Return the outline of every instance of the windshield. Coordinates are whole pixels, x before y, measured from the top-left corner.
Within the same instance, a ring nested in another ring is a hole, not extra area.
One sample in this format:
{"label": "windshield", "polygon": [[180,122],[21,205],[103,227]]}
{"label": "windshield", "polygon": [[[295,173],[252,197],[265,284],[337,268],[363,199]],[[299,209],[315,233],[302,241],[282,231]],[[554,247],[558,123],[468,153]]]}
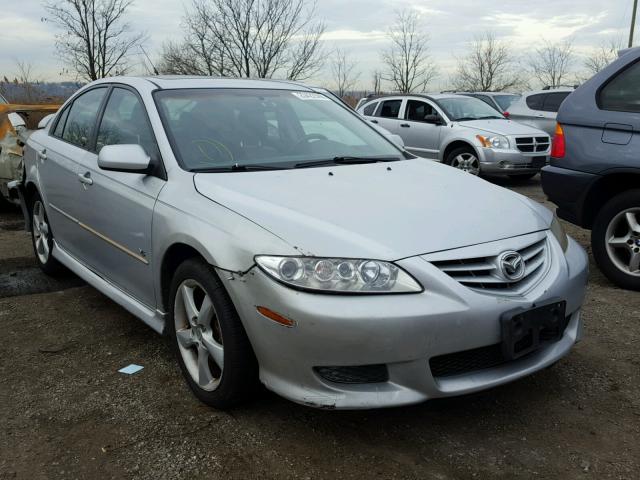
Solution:
{"label": "windshield", "polygon": [[483,119],[503,119],[504,117],[496,110],[477,98],[459,96],[450,98],[438,99],[437,102],[447,115],[453,121],[463,121]]}
{"label": "windshield", "polygon": [[354,114],[320,93],[303,91],[248,89],[177,89],[156,91],[155,97],[165,128],[172,142],[175,153],[183,168],[192,171],[202,171],[244,166],[258,166],[278,168],[298,167],[336,158],[403,159],[401,151]]}
{"label": "windshield", "polygon": [[510,94],[506,94],[504,95],[493,95],[495,100],[502,109],[504,111],[508,110],[511,105],[518,99],[520,98],[520,95]]}

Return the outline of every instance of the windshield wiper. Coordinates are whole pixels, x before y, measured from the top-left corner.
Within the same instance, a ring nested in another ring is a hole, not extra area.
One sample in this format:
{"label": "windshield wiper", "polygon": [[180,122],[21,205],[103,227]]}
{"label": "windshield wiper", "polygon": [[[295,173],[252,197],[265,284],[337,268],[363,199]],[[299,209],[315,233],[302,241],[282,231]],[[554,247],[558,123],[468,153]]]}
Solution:
{"label": "windshield wiper", "polygon": [[279,170],[287,168],[287,167],[269,165],[257,164],[237,164],[237,163],[229,166],[213,167],[192,169],[191,171],[194,173],[206,173],[229,172],[257,171],[275,170]]}
{"label": "windshield wiper", "polygon": [[336,156],[331,159],[327,159],[305,162],[295,163],[294,168],[302,168],[319,166],[330,165],[342,165],[363,164],[398,161],[401,158],[391,157],[386,157],[382,158],[370,157],[344,156]]}

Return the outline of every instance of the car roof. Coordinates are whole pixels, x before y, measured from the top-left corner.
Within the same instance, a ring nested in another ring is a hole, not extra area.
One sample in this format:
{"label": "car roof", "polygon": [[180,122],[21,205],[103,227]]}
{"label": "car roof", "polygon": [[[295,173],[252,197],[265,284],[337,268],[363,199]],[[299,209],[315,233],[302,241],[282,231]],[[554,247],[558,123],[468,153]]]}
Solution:
{"label": "car roof", "polygon": [[103,83],[121,83],[140,87],[142,82],[146,82],[149,89],[171,89],[204,88],[234,88],[288,90],[295,90],[314,91],[314,89],[301,83],[286,80],[236,78],[197,76],[169,75],[160,75],[158,76],[121,76],[111,77],[95,81],[91,85]]}
{"label": "car roof", "polygon": [[570,92],[573,92],[575,89],[571,87],[557,87],[559,88],[534,90],[525,92],[521,95],[526,96],[537,94],[558,93]]}
{"label": "car roof", "polygon": [[477,91],[473,92],[454,92],[458,95],[480,95],[493,96],[510,95],[515,96],[519,96],[522,94],[511,92],[492,92],[480,91]]}
{"label": "car roof", "polygon": [[384,94],[370,97],[365,99],[359,106],[365,105],[374,101],[378,101],[382,99],[391,99],[414,98],[423,98],[429,100],[438,100],[448,98],[458,98],[458,95],[449,93],[436,93],[432,94],[426,93],[411,93],[409,94]]}

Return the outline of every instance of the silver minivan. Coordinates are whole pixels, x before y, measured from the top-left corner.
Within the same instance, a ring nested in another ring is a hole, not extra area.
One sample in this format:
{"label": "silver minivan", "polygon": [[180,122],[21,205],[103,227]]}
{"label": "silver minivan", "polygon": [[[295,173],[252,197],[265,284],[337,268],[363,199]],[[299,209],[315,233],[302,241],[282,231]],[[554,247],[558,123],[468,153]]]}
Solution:
{"label": "silver minivan", "polygon": [[508,176],[515,179],[528,179],[534,176],[547,164],[550,147],[550,136],[539,129],[511,121],[481,100],[472,97],[453,94],[413,94],[380,97],[364,103],[357,111],[371,122],[401,137],[404,142],[406,150],[415,155],[436,160],[475,175],[487,174]]}

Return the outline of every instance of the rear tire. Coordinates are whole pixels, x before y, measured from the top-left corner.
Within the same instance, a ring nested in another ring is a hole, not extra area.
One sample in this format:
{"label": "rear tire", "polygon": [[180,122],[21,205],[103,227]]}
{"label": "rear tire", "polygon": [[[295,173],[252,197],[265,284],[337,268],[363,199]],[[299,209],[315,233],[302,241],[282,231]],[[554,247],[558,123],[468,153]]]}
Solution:
{"label": "rear tire", "polygon": [[43,201],[39,194],[35,193],[31,200],[29,209],[31,225],[31,238],[35,256],[39,266],[44,273],[51,276],[58,276],[65,271],[64,267],[52,255],[54,237],[50,225],[49,221]]}
{"label": "rear tire", "polygon": [[605,276],[615,284],[625,289],[640,290],[640,190],[630,190],[616,196],[607,202],[598,213],[595,219],[591,234],[591,244],[596,263]]}
{"label": "rear tire", "polygon": [[188,385],[198,399],[209,406],[219,409],[226,409],[234,406],[249,398],[259,384],[257,362],[248,338],[232,302],[213,268],[201,259],[193,258],[185,261],[176,269],[171,285],[169,299],[170,303],[167,321],[167,330],[182,373]]}
{"label": "rear tire", "polygon": [[508,178],[518,181],[524,181],[529,180],[533,178],[537,175],[537,171],[536,173],[520,174],[516,174],[508,175]]}

